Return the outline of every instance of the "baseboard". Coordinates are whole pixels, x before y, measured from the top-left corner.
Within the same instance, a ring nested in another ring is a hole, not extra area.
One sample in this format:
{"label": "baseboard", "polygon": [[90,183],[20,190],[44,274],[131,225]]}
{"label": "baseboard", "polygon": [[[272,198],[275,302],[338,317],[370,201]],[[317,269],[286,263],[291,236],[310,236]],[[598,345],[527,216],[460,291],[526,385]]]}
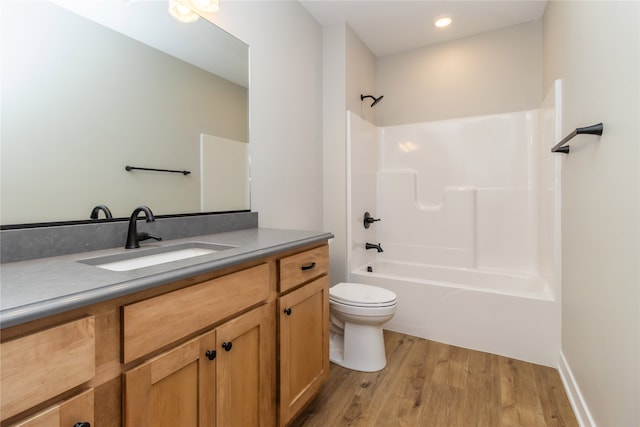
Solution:
{"label": "baseboard", "polygon": [[597,427],[591,415],[588,407],[583,397],[579,387],[574,377],[566,359],[561,351],[558,369],[562,381],[567,395],[577,420],[581,427]]}

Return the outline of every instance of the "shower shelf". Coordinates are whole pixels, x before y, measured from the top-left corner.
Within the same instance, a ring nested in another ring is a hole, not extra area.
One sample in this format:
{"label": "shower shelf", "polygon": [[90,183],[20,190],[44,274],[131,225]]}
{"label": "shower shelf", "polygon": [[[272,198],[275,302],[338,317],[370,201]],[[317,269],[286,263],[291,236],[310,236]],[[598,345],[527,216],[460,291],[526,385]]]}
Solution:
{"label": "shower shelf", "polygon": [[574,137],[580,134],[602,135],[603,131],[603,123],[599,123],[594,125],[581,128],[577,128],[551,149],[551,153],[558,152],[568,154],[570,151],[570,146],[565,144]]}

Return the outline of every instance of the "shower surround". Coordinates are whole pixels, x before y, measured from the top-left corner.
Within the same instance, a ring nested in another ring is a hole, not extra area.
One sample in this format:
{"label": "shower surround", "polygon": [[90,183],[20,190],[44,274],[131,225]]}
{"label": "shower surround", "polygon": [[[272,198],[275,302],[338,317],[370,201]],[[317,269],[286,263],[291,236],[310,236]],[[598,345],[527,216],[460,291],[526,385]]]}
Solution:
{"label": "shower surround", "polygon": [[[398,294],[398,312],[385,328],[459,346],[490,352],[550,366],[557,366],[560,345],[559,232],[559,155],[548,152],[558,137],[559,81],[540,109],[502,114],[377,128],[352,113],[348,113],[348,240],[352,242],[348,257],[351,281],[381,286]],[[365,211],[382,220],[365,229],[362,222]],[[366,242],[382,244],[383,253],[364,249]]]}

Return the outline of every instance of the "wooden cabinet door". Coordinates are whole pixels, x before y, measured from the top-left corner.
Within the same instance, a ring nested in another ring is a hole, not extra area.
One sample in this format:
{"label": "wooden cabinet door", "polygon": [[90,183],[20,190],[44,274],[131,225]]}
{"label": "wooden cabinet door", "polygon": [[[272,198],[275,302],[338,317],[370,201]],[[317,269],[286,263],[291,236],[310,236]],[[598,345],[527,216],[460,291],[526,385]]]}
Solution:
{"label": "wooden cabinet door", "polygon": [[188,426],[213,427],[215,418],[215,402],[216,360],[209,357],[214,355],[210,351],[215,350],[215,331],[211,331],[183,344],[124,373],[124,412],[125,426],[131,427],[146,426],[163,427]]}
{"label": "wooden cabinet door", "polygon": [[255,309],[220,326],[217,330],[217,409],[217,426],[222,427],[273,426],[275,421],[275,344],[275,326],[274,305],[271,303]]}
{"label": "wooden cabinet door", "polygon": [[328,376],[329,368],[329,322],[328,277],[324,276],[287,295],[280,297],[278,303],[280,340],[279,344],[280,364],[280,382],[279,426],[285,426],[317,392]]}

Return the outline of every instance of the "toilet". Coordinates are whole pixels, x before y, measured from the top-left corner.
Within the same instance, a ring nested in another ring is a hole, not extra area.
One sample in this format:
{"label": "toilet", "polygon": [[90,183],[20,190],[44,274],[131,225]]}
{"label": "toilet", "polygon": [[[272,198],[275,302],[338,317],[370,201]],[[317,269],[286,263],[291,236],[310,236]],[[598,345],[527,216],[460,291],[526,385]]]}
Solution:
{"label": "toilet", "polygon": [[330,315],[330,359],[333,363],[352,370],[367,372],[374,372],[383,369],[386,365],[386,357],[383,338],[382,325],[390,320],[395,314],[397,302],[395,293],[383,288],[356,283],[339,283],[329,289]]}

